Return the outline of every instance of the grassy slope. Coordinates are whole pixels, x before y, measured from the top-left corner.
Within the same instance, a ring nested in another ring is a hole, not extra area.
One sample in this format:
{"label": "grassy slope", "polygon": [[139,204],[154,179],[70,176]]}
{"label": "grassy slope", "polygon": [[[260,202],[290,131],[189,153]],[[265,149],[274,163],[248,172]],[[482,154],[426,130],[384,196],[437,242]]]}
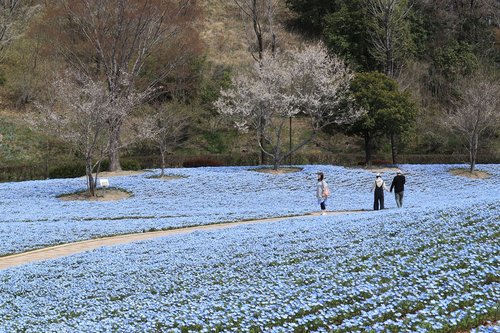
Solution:
{"label": "grassy slope", "polygon": [[[249,22],[245,20],[236,4],[231,0],[203,0],[201,4],[204,12],[204,18],[200,28],[201,35],[206,47],[206,54],[209,67],[214,68],[219,65],[230,68],[235,72],[248,68],[254,61],[248,48],[254,36]],[[8,93],[8,86],[4,86],[0,96],[0,165],[23,165],[35,163],[43,158],[39,145],[43,138],[29,130],[24,120],[24,111],[17,111],[7,97]],[[276,29],[279,46],[284,47],[296,46],[300,44],[299,38],[281,29]],[[284,6],[284,1],[280,0],[278,5],[277,16],[277,25],[285,20],[291,15]],[[249,150],[246,148],[254,146],[253,137],[248,136],[243,139],[244,143],[235,147],[231,151]]]}
{"label": "grassy slope", "polygon": [[5,110],[0,111],[0,166],[5,165],[24,165],[35,162],[41,158],[39,147],[39,144],[42,140],[42,138],[31,131],[23,120],[21,114],[9,112]]}
{"label": "grassy slope", "polygon": [[[249,51],[249,45],[255,38],[251,24],[232,0],[203,0],[202,5],[205,15],[203,30],[201,34],[203,39],[206,43],[208,60],[214,64],[221,64],[228,65],[236,69],[246,65],[251,64],[253,60]],[[279,47],[284,48],[289,48],[295,46],[299,46],[302,42],[302,38],[280,27],[291,17],[292,13],[285,7],[284,0],[277,1],[275,23],[275,31]]]}

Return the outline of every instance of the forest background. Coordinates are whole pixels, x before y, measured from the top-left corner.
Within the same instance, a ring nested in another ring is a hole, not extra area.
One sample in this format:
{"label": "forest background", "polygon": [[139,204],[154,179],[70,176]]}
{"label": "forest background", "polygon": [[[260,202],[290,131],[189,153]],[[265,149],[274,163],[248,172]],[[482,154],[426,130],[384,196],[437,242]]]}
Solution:
{"label": "forest background", "polygon": [[[59,80],[82,68],[107,84],[109,92],[118,104],[123,94],[127,103],[120,104],[127,113],[115,115],[120,127],[120,137],[115,140],[117,156],[102,159],[102,169],[136,169],[158,167],[163,163],[168,166],[251,165],[270,162],[261,153],[254,133],[238,131],[233,122],[216,109],[221,90],[228,89],[235,76],[250,71],[264,53],[298,49],[322,41],[330,53],[341,57],[358,76],[358,81],[377,82],[404,95],[417,108],[414,119],[403,123],[394,133],[388,126],[374,131],[369,144],[371,154],[369,162],[376,164],[409,163],[468,163],[470,147],[452,124],[458,94],[475,82],[498,82],[500,70],[500,2],[495,0],[369,0],[201,0],[197,1],[119,0],[103,4],[99,1],[85,0],[66,1],[8,0],[0,2],[0,181],[78,176],[86,173],[83,153],[57,132],[61,125],[46,109],[66,87]],[[352,165],[366,163],[366,138],[361,130],[326,127],[300,150],[289,156],[286,164],[325,163]],[[153,9],[164,14],[162,30],[143,37],[143,58],[124,50],[135,34],[119,39],[117,30],[110,34],[117,42],[113,50],[121,55],[123,71],[115,61],[106,62],[108,52],[98,47],[99,38],[106,34],[106,24],[96,24],[95,29],[103,29],[94,40],[86,34],[97,16],[103,22],[120,11],[129,22],[144,22],[148,16],[143,13],[157,14]],[[485,129],[478,144],[478,163],[500,163],[500,129],[494,124]],[[290,118],[282,144],[285,151],[291,141],[298,142],[308,134],[307,119],[299,116]],[[167,144],[163,146],[144,133],[159,124],[168,124]],[[34,125],[34,113],[48,121],[47,126]],[[110,123],[109,118],[98,121]]]}

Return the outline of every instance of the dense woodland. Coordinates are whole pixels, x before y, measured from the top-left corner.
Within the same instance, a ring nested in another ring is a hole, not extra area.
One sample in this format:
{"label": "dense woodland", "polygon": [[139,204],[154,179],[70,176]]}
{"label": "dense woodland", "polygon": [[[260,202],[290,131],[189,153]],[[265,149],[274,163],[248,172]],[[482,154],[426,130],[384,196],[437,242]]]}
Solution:
{"label": "dense woodland", "polygon": [[188,165],[322,163],[472,162],[498,162],[500,158],[498,111],[500,66],[500,3],[496,0],[198,0],[53,0],[1,0],[0,5],[0,167],[3,179],[55,177],[109,169]]}

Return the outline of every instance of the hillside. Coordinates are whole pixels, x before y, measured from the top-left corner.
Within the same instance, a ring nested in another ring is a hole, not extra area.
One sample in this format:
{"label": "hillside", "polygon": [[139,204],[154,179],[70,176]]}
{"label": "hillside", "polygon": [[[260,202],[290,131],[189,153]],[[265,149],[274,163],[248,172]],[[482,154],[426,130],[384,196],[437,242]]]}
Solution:
{"label": "hillside", "polygon": [[[203,0],[202,5],[204,12],[204,17],[201,30],[201,34],[206,46],[206,50],[209,61],[215,65],[221,64],[236,67],[253,63],[254,61],[250,53],[250,45],[255,45],[255,37],[251,23],[232,0]],[[274,27],[277,38],[277,43],[279,47],[284,48],[296,47],[301,45],[303,38],[298,34],[292,33],[284,27],[293,15],[285,6],[284,0],[278,0],[277,2]]]}
{"label": "hillside", "polygon": [[[169,163],[179,167],[187,157],[208,155],[224,164],[254,164],[259,151],[253,134],[237,133],[231,123],[214,110],[213,103],[222,88],[227,86],[234,75],[248,70],[255,62],[255,36],[251,22],[232,0],[201,0],[200,4],[202,13],[192,32],[194,41],[201,40],[200,53],[194,53],[188,66],[182,68],[166,83],[172,91],[165,92],[165,102],[174,96],[178,85],[190,116],[190,126],[183,145],[170,156]],[[496,53],[484,51],[485,45],[493,45],[486,37],[473,43],[466,31],[458,31],[457,21],[463,13],[451,13],[450,22],[442,20],[443,10],[442,5],[416,1],[408,28],[413,47],[403,74],[396,79],[402,89],[407,89],[419,108],[418,121],[400,139],[398,150],[403,157],[402,162],[463,162],[467,160],[467,151],[459,136],[445,128],[443,119],[461,75],[469,75],[476,68],[489,66]],[[61,176],[82,170],[78,155],[62,142],[32,131],[27,121],[35,100],[46,97],[47,78],[66,61],[51,54],[44,35],[35,29],[28,30],[11,43],[9,50],[3,52],[0,64],[0,128],[0,177],[5,180],[49,176],[49,169],[59,169],[54,175]],[[272,28],[276,35],[278,48],[287,49],[304,46],[315,40],[323,40],[330,50],[342,54],[356,71],[382,71],[383,66],[366,60],[372,67],[355,61],[366,58],[366,40],[356,40],[369,26],[362,10],[363,2],[356,1],[341,10],[333,9],[341,0],[334,0],[330,3],[311,3],[311,12],[303,6],[294,7],[295,12],[285,6],[285,0],[278,0]],[[294,163],[336,163],[353,164],[362,163],[364,144],[362,137],[330,133],[322,134],[298,153]],[[158,164],[157,150],[149,143],[140,142],[126,147],[121,153],[127,167],[150,167]],[[480,162],[496,162],[500,160],[500,143],[498,130],[491,129],[480,143]],[[382,130],[373,142],[375,160],[381,163],[390,162],[391,142]],[[307,133],[307,122],[298,118],[293,120],[292,141],[296,142]],[[308,21],[312,12],[320,15],[313,22],[329,25],[309,30]],[[269,32],[264,24],[264,48],[269,48]],[[487,29],[491,36],[491,27],[476,22],[478,29]],[[282,145],[288,150],[288,128]],[[36,15],[30,18],[34,27],[37,19]],[[286,2],[300,5],[300,1],[291,0]],[[140,122],[144,115],[138,114],[136,121]],[[12,174],[18,170],[23,170],[22,175]],[[497,46],[500,34],[496,29]],[[149,71],[155,70],[154,63]]]}
{"label": "hillside", "polygon": [[[205,69],[204,76],[209,80],[212,73],[220,68],[226,68],[234,73],[242,70],[246,71],[255,61],[252,56],[250,50],[255,38],[250,23],[233,1],[213,0],[202,0],[201,4],[203,13],[201,21],[196,25],[204,45]],[[18,108],[14,89],[18,89],[17,82],[11,82],[15,79],[11,75],[4,87],[0,86],[0,129],[3,138],[0,142],[0,167],[53,163],[47,162],[45,156],[51,156],[61,160],[71,160],[72,158],[64,155],[58,156],[59,152],[46,151],[46,145],[43,138],[29,129],[26,116],[34,104],[30,103]],[[237,153],[245,151],[254,146],[253,138],[243,136],[244,140],[235,145],[232,141],[232,135],[226,135],[221,139],[216,138],[216,142],[204,141],[213,134],[201,135],[197,133],[191,133],[192,137],[185,146],[189,154],[201,154],[208,153],[222,149],[227,153]],[[284,5],[284,1],[279,0],[276,10],[275,29],[278,47],[287,48],[300,45],[301,37],[280,27],[293,15]],[[14,66],[23,65],[22,61],[18,59],[17,64],[13,60],[7,59],[3,66],[9,75],[27,74]],[[10,56],[16,56],[27,46],[14,44],[11,50]],[[206,111],[200,110],[195,117],[206,118]],[[135,155],[142,153],[135,150],[131,153]],[[198,119],[192,119],[193,123],[197,123]],[[28,75],[27,79],[35,80]],[[296,130],[301,127],[297,123]],[[300,132],[293,135],[300,136]],[[230,124],[225,124],[227,129]],[[226,139],[225,143],[219,142]]]}

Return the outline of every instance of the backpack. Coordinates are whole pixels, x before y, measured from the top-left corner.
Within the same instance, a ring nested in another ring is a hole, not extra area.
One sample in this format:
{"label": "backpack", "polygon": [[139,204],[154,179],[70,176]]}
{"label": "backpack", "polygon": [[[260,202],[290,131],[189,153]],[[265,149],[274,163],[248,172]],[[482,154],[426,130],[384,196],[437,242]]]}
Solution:
{"label": "backpack", "polygon": [[328,187],[324,187],[324,184],[323,186],[323,196],[328,197],[329,197],[331,193],[330,192],[329,188]]}

